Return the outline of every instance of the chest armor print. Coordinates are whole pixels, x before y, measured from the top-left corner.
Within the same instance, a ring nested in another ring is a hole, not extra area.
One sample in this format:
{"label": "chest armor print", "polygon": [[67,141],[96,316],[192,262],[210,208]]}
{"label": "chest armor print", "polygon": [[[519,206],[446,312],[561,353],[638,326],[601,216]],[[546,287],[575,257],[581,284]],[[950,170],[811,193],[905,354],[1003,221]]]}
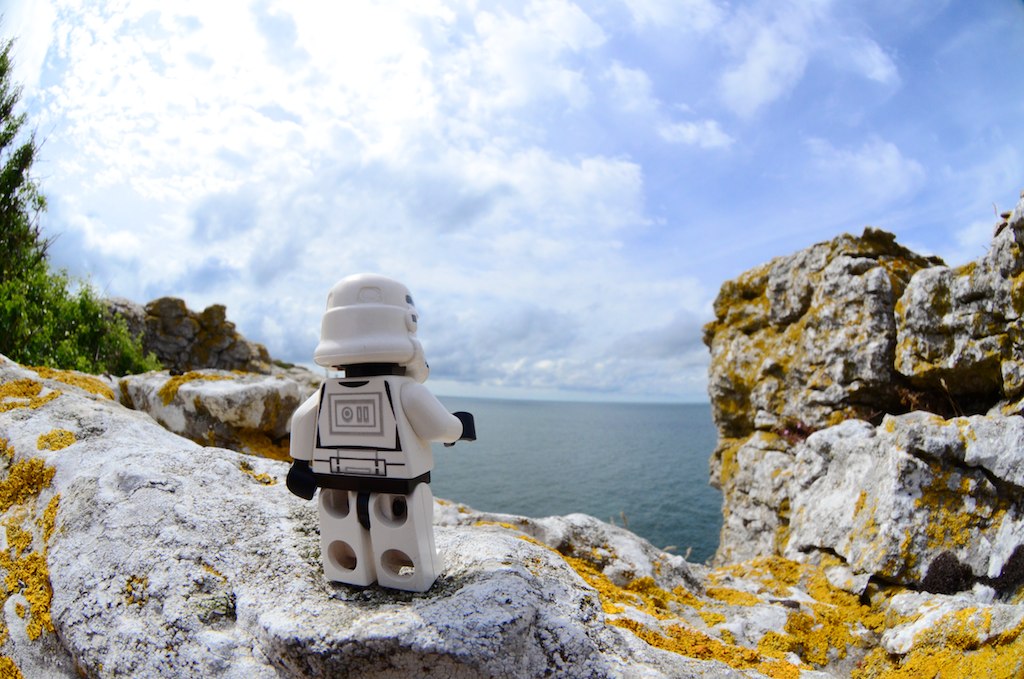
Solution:
{"label": "chest armor print", "polygon": [[317,422],[317,435],[316,446],[320,452],[314,456],[315,461],[326,462],[328,468],[320,471],[335,474],[350,474],[380,476],[388,476],[388,466],[404,467],[403,461],[389,459],[388,452],[402,451],[390,385],[384,380],[328,380],[322,386]]}

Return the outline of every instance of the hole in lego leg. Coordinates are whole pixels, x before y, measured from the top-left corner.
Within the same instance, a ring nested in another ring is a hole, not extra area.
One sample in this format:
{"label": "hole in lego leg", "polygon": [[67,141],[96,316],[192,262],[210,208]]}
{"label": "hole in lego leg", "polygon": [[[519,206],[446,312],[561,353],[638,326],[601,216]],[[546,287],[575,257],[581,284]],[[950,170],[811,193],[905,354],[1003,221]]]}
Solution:
{"label": "hole in lego leg", "polygon": [[354,570],[357,564],[357,557],[352,547],[347,543],[343,541],[335,541],[330,544],[328,551],[328,556],[333,564],[339,568],[347,570]]}
{"label": "hole in lego leg", "polygon": [[382,523],[393,527],[402,525],[406,520],[408,516],[408,510],[406,498],[402,495],[396,495],[382,494],[377,496],[375,503],[375,507],[378,518]]}
{"label": "hole in lego leg", "polygon": [[399,577],[412,577],[415,573],[415,565],[409,556],[403,552],[393,549],[385,551],[381,557],[381,564],[384,569],[393,575]]}
{"label": "hole in lego leg", "polygon": [[323,506],[332,517],[339,518],[344,518],[350,513],[350,506],[349,491],[345,490],[331,489],[325,488],[321,490]]}

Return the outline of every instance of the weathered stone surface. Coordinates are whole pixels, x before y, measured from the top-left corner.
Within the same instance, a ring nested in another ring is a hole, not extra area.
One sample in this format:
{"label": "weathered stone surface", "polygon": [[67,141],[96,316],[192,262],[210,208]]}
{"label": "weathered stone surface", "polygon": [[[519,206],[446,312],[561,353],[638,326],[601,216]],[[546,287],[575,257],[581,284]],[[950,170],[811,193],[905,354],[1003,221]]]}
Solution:
{"label": "weathered stone surface", "polygon": [[947,391],[954,402],[962,401],[962,410],[977,412],[1001,398],[1016,398],[1024,393],[1024,226],[1024,201],[1023,197],[1007,221],[999,226],[989,251],[978,260],[956,268],[935,267],[914,276],[896,307],[898,329],[895,367],[921,387]]}
{"label": "weathered stone surface", "polygon": [[913,273],[935,263],[896,244],[893,235],[868,228],[860,238],[844,235],[791,256],[778,258],[724,284],[715,303],[716,319],[705,328],[705,341],[711,351],[709,388],[715,420],[724,439],[744,437],[755,431],[814,430],[853,416],[871,417],[881,405],[895,407],[900,402],[892,357],[897,335],[892,309]]}
{"label": "weathered stone surface", "polygon": [[[860,238],[846,235],[760,266],[725,284],[715,303],[716,319],[705,328],[705,340],[711,351],[708,388],[720,440],[711,460],[711,482],[723,491],[724,524],[717,558],[719,562],[781,552],[779,538],[784,536],[790,502],[780,476],[793,459],[791,445],[811,432],[852,417],[872,418],[902,407],[906,392],[892,364],[897,332],[893,312],[897,299],[914,273],[937,262],[914,254],[897,244],[891,234],[868,228]],[[770,456],[755,452],[770,449]]]}
{"label": "weathered stone surface", "polygon": [[292,413],[315,389],[308,381],[297,381],[280,373],[271,375],[213,370],[198,370],[172,376],[165,371],[126,376],[120,379],[119,388],[122,403],[130,408],[147,413],[168,430],[204,445],[216,446],[282,460],[290,459],[288,453],[289,424]]}
{"label": "weathered stone surface", "polygon": [[265,346],[247,340],[238,333],[234,324],[226,319],[226,308],[222,305],[212,305],[198,313],[189,310],[182,299],[164,297],[149,302],[144,308],[128,300],[118,298],[107,301],[109,308],[125,319],[129,329],[136,336],[141,334],[143,347],[148,352],[153,352],[168,370],[178,373],[199,369],[217,369],[267,373],[271,371],[271,360]]}
{"label": "weathered stone surface", "polygon": [[[950,554],[968,570],[962,590],[979,581],[1000,586],[1006,564],[1024,541],[1024,487],[1018,485],[1024,466],[1024,449],[1006,444],[1024,441],[1024,418],[989,418],[980,416],[947,420],[921,411],[901,416],[887,416],[878,429],[865,422],[852,420],[814,434],[798,447],[792,485],[792,507],[786,555],[799,560],[837,553],[854,573],[865,574],[886,582],[921,586],[931,565],[943,554]],[[1015,587],[1001,593],[1014,595]]]}
{"label": "weathered stone surface", "polygon": [[[433,589],[423,594],[328,584],[319,560],[315,503],[299,501],[283,487],[287,464],[194,444],[158,426],[150,417],[118,405],[103,382],[72,373],[28,371],[0,357],[0,584],[0,663],[11,676],[46,677],[98,676],[351,677],[431,676],[460,677],[770,677],[880,676],[951,653],[985,677],[986,668],[1021,671],[1024,637],[1013,606],[996,600],[994,589],[976,584],[977,596],[918,595],[897,588],[869,590],[871,602],[837,588],[844,563],[824,557],[819,565],[772,557],[711,569],[661,551],[626,530],[583,515],[539,519],[482,513],[441,500],[436,504],[436,540],[447,566]],[[775,460],[770,438],[755,454]]]}

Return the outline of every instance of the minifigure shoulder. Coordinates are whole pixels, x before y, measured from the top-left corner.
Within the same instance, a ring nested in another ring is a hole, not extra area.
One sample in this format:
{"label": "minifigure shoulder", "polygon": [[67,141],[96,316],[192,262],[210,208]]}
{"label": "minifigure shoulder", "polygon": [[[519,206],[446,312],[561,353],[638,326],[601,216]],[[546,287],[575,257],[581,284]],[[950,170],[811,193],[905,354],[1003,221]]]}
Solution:
{"label": "minifigure shoulder", "polygon": [[400,398],[403,410],[416,435],[425,440],[450,443],[458,440],[462,433],[462,424],[458,418],[451,414],[439,400],[422,384],[414,381],[410,381],[402,386]]}
{"label": "minifigure shoulder", "polygon": [[316,419],[321,390],[317,390],[304,402],[296,410],[292,416],[290,426],[290,454],[293,459],[312,460],[315,443]]}

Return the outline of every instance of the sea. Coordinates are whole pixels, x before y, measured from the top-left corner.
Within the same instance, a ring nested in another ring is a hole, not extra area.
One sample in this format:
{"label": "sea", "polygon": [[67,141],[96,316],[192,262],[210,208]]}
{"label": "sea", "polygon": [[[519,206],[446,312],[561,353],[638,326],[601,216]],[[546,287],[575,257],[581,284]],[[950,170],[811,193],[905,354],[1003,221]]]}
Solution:
{"label": "sea", "polygon": [[478,437],[475,442],[461,442],[453,447],[436,447],[431,486],[434,496],[462,503],[478,510],[538,517],[582,512],[627,528],[659,547],[687,557],[690,562],[699,563],[709,560],[717,548],[722,521],[720,492],[709,485],[708,462],[717,439],[709,404],[602,403],[438,397],[450,411],[464,410],[473,413]]}

